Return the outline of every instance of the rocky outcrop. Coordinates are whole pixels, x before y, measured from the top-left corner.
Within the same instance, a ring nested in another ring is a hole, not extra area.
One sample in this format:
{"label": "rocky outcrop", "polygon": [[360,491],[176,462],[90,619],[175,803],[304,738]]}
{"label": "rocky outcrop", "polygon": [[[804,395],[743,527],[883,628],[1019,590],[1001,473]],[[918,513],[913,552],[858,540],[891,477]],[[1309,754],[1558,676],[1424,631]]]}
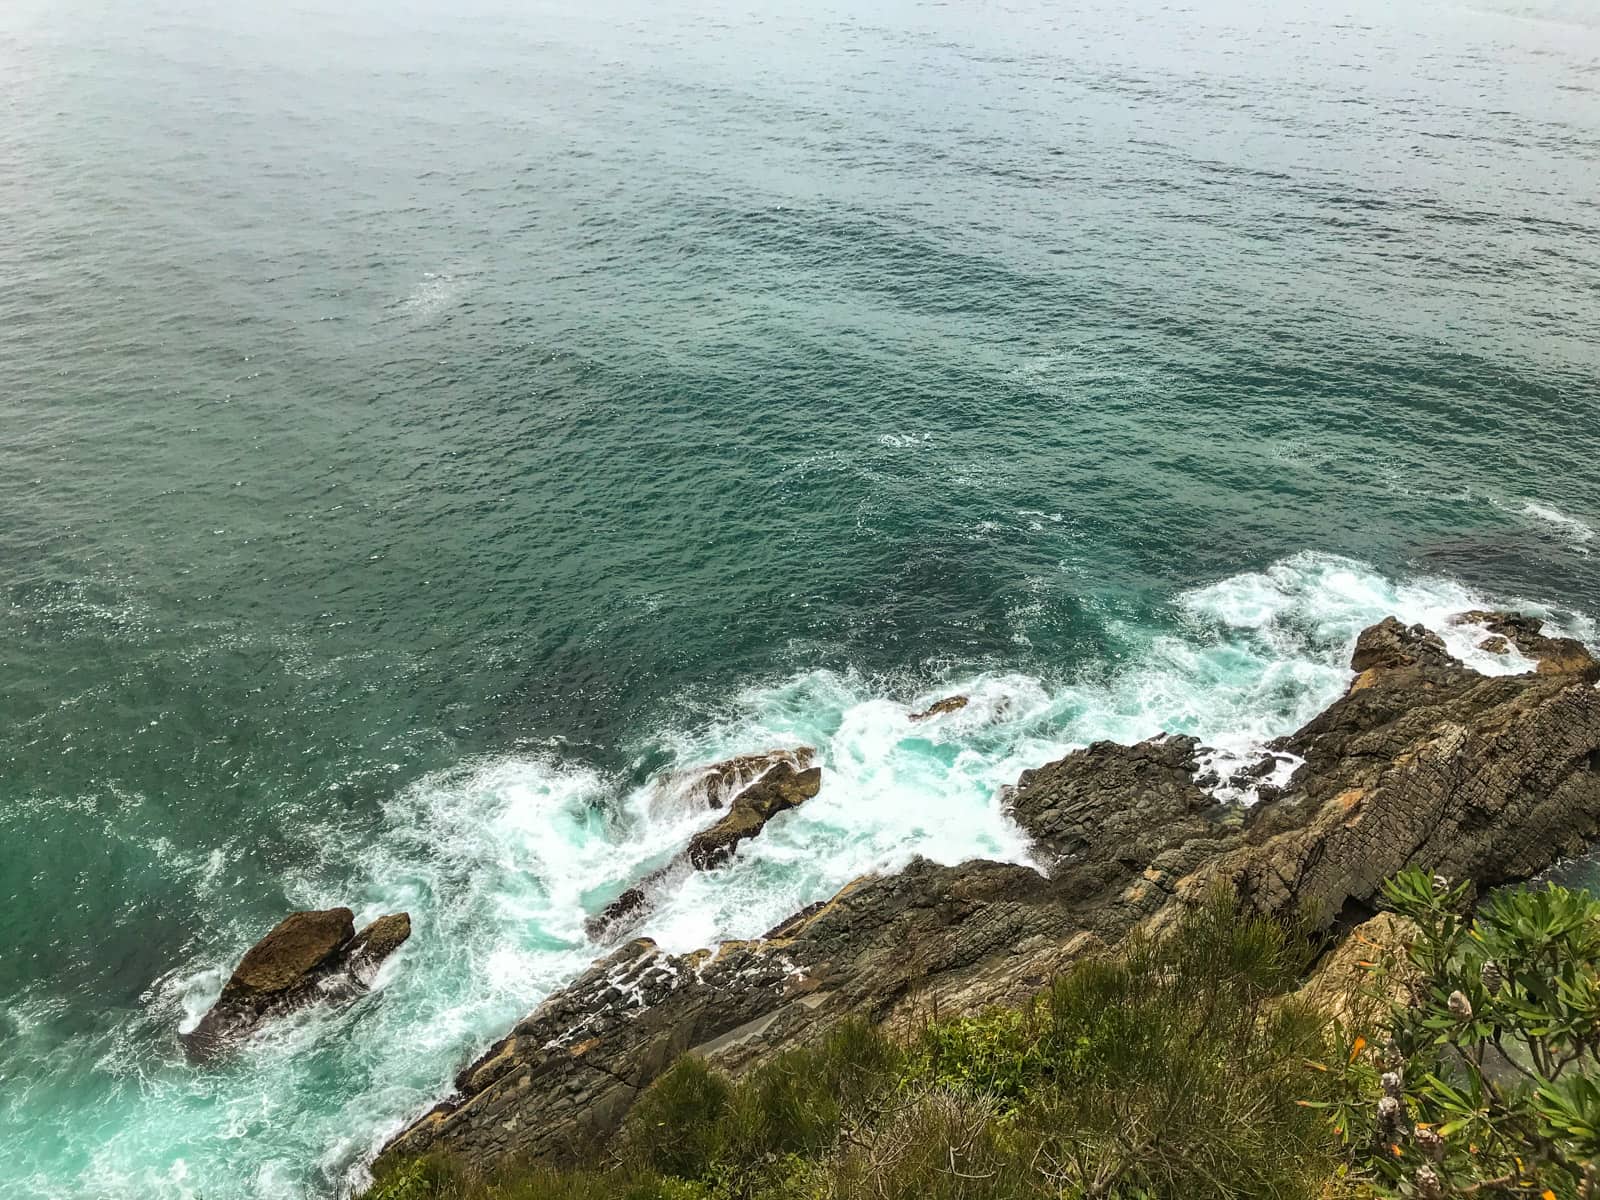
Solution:
{"label": "rocky outcrop", "polygon": [[735,796],[776,766],[785,764],[796,771],[803,771],[810,767],[815,757],[815,750],[807,745],[790,749],[780,749],[734,757],[691,772],[694,787],[704,798],[711,809],[722,809],[729,798]]}
{"label": "rocky outcrop", "polygon": [[744,756],[711,766],[702,774],[708,800],[712,808],[722,808],[724,795],[736,782],[749,781],[734,796],[725,816],[692,838],[684,852],[621,893],[600,912],[586,921],[586,932],[592,941],[605,942],[634,929],[649,913],[654,897],[695,870],[711,870],[727,861],[739,843],[758,834],[773,817],[806,801],[820,790],[821,768],[809,766],[815,751],[804,748]]}
{"label": "rocky outcrop", "polygon": [[1389,617],[1363,631],[1358,639],[1351,663],[1351,668],[1360,674],[1375,669],[1392,669],[1416,665],[1447,666],[1453,661],[1440,637],[1417,623],[1407,627],[1393,617]]}
{"label": "rocky outcrop", "polygon": [[1198,750],[1192,739],[1162,736],[1130,747],[1100,742],[1024,775],[1006,800],[1011,813],[1034,840],[1037,868],[984,861],[944,867],[920,860],[894,876],[862,878],[754,941],[686,955],[668,955],[647,941],[629,942],[544,1003],[457,1079],[457,1093],[394,1139],[386,1154],[449,1149],[484,1167],[514,1155],[558,1160],[587,1152],[612,1135],[638,1093],[682,1053],[696,1053],[729,1070],[739,1071],[851,1014],[891,1025],[1023,1000],[1085,951],[1114,942],[1136,927],[1159,929],[1192,899],[1223,887],[1260,912],[1353,922],[1369,917],[1380,881],[1408,864],[1487,884],[1528,875],[1600,832],[1600,697],[1580,660],[1558,645],[1543,662],[1571,667],[1487,679],[1461,665],[1430,632],[1391,620],[1363,634],[1355,660],[1362,667],[1347,696],[1270,751],[1304,760],[1274,801],[1247,808],[1220,802],[1194,782]]}
{"label": "rocky outcrop", "polygon": [[263,1020],[321,1000],[346,997],[364,992],[372,970],[409,938],[411,922],[407,913],[387,914],[356,932],[351,909],[340,907],[335,909],[297,912],[286,917],[246,953],[226,983],[218,999],[192,1031],[182,1036],[188,1057],[197,1062],[211,1057],[234,1041],[249,1034]]}
{"label": "rocky outcrop", "polygon": [[926,709],[909,714],[909,719],[913,721],[924,721],[936,716],[942,715],[961,710],[970,703],[969,697],[962,695],[953,695],[935,702]]}
{"label": "rocky outcrop", "polygon": [[1224,882],[1265,913],[1299,909],[1325,920],[1369,902],[1382,880],[1409,864],[1487,885],[1528,877],[1562,854],[1580,852],[1600,831],[1600,694],[1590,681],[1589,659],[1549,639],[1557,657],[1541,660],[1535,673],[1487,678],[1436,652],[1429,634],[1405,631],[1415,644],[1391,666],[1370,668],[1343,697],[1302,729],[1274,745],[1305,759],[1291,788],[1278,800],[1253,812],[1247,844],[1216,858],[1188,886],[1192,889]]}
{"label": "rocky outcrop", "polygon": [[785,761],[778,763],[735,797],[726,815],[715,824],[692,837],[686,852],[691,863],[699,870],[712,869],[730,857],[740,842],[759,833],[774,816],[797,806],[819,793],[821,780],[821,767],[811,767],[801,770]]}
{"label": "rocky outcrop", "polygon": [[1484,626],[1492,636],[1479,646],[1497,653],[1506,652],[1492,643],[1497,642],[1516,649],[1526,657],[1537,660],[1537,673],[1566,675],[1577,674],[1593,681],[1600,681],[1600,665],[1583,643],[1571,638],[1553,638],[1543,633],[1543,620],[1521,614],[1497,611],[1473,610],[1454,617],[1456,623]]}

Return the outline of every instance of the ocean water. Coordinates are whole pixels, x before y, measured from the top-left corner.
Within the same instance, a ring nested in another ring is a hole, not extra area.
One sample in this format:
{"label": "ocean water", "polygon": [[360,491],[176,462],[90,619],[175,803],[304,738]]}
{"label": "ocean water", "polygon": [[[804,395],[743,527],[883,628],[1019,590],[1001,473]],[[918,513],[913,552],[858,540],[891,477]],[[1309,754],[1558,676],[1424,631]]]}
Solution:
{"label": "ocean water", "polygon": [[[824,790],[716,872],[692,878],[643,929],[675,950],[756,933],[864,871],[979,855],[1028,861],[996,794],[1021,771],[1095,738],[1187,731],[1241,756],[1337,696],[1358,629],[1387,614],[1434,622],[1476,603],[1520,603],[1593,641],[1600,573],[1600,18],[1580,0],[994,3],[555,0],[7,1],[0,24],[0,1192],[52,1198],[312,1198],[348,1194],[377,1144],[443,1094],[455,1069],[598,953],[582,922],[704,822],[672,785],[673,771],[735,752],[802,743],[819,748]],[[223,1064],[189,1067],[176,1044],[248,945],[293,907],[411,911],[416,934],[356,1005],[285,1019]],[[961,690],[975,699],[962,713],[912,726],[906,708]]]}

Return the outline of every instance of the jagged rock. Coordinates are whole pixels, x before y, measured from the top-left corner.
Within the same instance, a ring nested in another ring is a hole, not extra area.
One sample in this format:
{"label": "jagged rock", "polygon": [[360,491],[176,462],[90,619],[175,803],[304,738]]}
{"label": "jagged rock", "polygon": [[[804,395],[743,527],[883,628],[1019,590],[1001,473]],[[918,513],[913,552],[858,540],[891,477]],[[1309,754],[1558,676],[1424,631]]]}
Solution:
{"label": "jagged rock", "polygon": [[1478,644],[1478,648],[1488,653],[1499,655],[1505,655],[1511,652],[1512,646],[1508,639],[1499,635],[1494,635],[1481,640]]}
{"label": "jagged rock", "polygon": [[406,941],[410,934],[410,918],[405,912],[381,917],[356,933],[351,909],[342,907],[293,913],[281,921],[245,954],[214,1003],[193,1031],[182,1036],[186,1051],[192,1060],[208,1059],[229,1043],[250,1033],[261,1021],[316,1001],[366,990],[363,976]]}
{"label": "jagged rock", "polygon": [[1130,747],[1101,742],[1023,775],[1007,801],[1043,869],[988,862],[942,866],[918,860],[896,876],[863,878],[755,941],[674,957],[645,942],[624,947],[552,997],[458,1080],[458,1094],[399,1135],[384,1154],[452,1150],[481,1170],[514,1157],[564,1160],[606,1143],[641,1090],[683,1052],[696,1052],[723,1069],[741,1071],[853,1014],[904,1029],[936,1013],[949,1016],[1025,999],[1078,956],[1119,940],[1135,927],[1160,930],[1188,903],[1226,887],[1255,911],[1320,920],[1366,913],[1381,881],[1408,864],[1487,885],[1527,877],[1600,832],[1600,693],[1577,672],[1482,677],[1452,658],[1427,634],[1390,621],[1363,634],[1358,652],[1364,682],[1271,750],[1305,759],[1277,799],[1247,810],[1219,803],[1194,783],[1196,743],[1185,737],[1156,738]]}
{"label": "jagged rock", "polygon": [[[1491,633],[1529,658],[1537,661],[1536,671],[1543,674],[1574,674],[1593,681],[1600,680],[1600,664],[1580,641],[1569,638],[1553,638],[1543,633],[1543,620],[1522,614],[1483,610],[1471,610],[1451,618],[1455,623],[1482,625]],[[1480,645],[1487,650],[1490,645],[1486,642]]]}
{"label": "jagged rock", "polygon": [[821,767],[798,770],[788,761],[776,764],[734,799],[726,815],[714,825],[694,836],[687,847],[688,858],[697,870],[711,869],[728,858],[740,842],[759,833],[770,819],[779,813],[794,808],[820,791]]}
{"label": "jagged rock", "polygon": [[821,767],[807,767],[815,752],[803,747],[798,750],[747,756],[717,765],[708,773],[722,788],[727,780],[743,778],[748,770],[765,763],[761,774],[737,793],[726,815],[712,826],[695,835],[684,852],[621,893],[599,913],[585,920],[586,934],[596,942],[607,941],[636,927],[649,913],[654,897],[693,870],[710,870],[724,862],[740,842],[759,833],[775,814],[797,806],[820,791]]}
{"label": "jagged rock", "polygon": [[1264,756],[1255,762],[1241,770],[1238,774],[1249,779],[1263,779],[1271,775],[1276,770],[1279,759],[1271,754]]}
{"label": "jagged rock", "polygon": [[1374,669],[1390,669],[1412,666],[1442,666],[1455,662],[1439,636],[1420,625],[1405,626],[1394,617],[1386,617],[1383,621],[1367,629],[1359,636],[1351,663],[1352,669],[1361,674]]}
{"label": "jagged rock", "polygon": [[585,929],[588,937],[597,943],[609,941],[636,927],[651,911],[654,897],[675,880],[684,877],[691,868],[685,855],[681,854],[670,863],[649,873],[605,906],[601,913],[586,918]]}
{"label": "jagged rock", "polygon": [[380,917],[362,929],[342,952],[347,969],[356,970],[380,963],[409,939],[411,928],[409,914],[402,912]]}
{"label": "jagged rock", "polygon": [[963,695],[952,695],[936,702],[924,710],[909,714],[909,719],[913,721],[923,721],[936,716],[958,711],[966,707],[970,702],[970,697]]}
{"label": "jagged rock", "polygon": [[812,747],[801,746],[791,749],[781,749],[735,757],[696,771],[698,788],[703,792],[710,809],[722,809],[728,797],[736,795],[775,766],[783,762],[796,770],[804,770],[812,765],[816,752]]}
{"label": "jagged rock", "polygon": [[1600,694],[1580,672],[1484,677],[1451,658],[1446,664],[1370,670],[1367,686],[1354,690],[1275,747],[1304,757],[1292,790],[1250,824],[1250,844],[1218,857],[1199,874],[1195,888],[1223,879],[1260,910],[1278,913],[1301,910],[1320,920],[1330,920],[1350,902],[1370,899],[1383,879],[1411,863],[1485,885],[1529,877],[1560,855],[1579,852],[1600,830]]}

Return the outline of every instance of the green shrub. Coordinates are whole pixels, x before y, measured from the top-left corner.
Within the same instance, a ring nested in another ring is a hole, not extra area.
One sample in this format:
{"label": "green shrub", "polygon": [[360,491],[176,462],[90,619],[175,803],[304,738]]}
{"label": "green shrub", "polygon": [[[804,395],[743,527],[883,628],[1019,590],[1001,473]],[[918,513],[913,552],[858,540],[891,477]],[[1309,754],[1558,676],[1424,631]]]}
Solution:
{"label": "green shrub", "polygon": [[446,1182],[460,1191],[374,1193],[383,1200],[960,1200],[1322,1200],[1341,1160],[1341,1146],[1312,1104],[1330,1103],[1338,1080],[1307,1065],[1328,1056],[1323,1020],[1287,997],[1314,953],[1309,940],[1270,921],[1241,918],[1221,895],[1182,918],[1166,937],[1132,937],[1121,952],[1080,961],[1028,1007],[933,1023],[903,1048],[860,1021],[837,1026],[816,1045],[784,1053],[734,1082],[695,1060],[680,1061],[640,1097],[624,1126],[614,1162],[588,1172],[512,1171],[493,1181]]}
{"label": "green shrub", "polygon": [[1600,901],[1559,887],[1509,890],[1493,895],[1472,920],[1465,915],[1467,889],[1413,870],[1398,876],[1385,887],[1386,899],[1420,931],[1399,971],[1385,971],[1384,984],[1400,983],[1405,997],[1395,1004],[1387,1044],[1371,1053],[1355,1045],[1339,1071],[1346,1091],[1334,1108],[1334,1123],[1383,1194],[1434,1200],[1444,1197],[1554,1197],[1558,1200],[1589,1200],[1600,1195],[1600,1090],[1594,1079],[1600,1060]]}

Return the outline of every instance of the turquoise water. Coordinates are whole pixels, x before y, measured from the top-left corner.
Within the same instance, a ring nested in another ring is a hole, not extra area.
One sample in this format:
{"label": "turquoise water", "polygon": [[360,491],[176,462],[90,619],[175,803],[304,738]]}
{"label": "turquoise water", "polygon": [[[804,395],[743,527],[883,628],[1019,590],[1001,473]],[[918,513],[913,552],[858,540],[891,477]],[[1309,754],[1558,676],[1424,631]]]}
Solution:
{"label": "turquoise water", "polygon": [[[526,3],[10,0],[0,18],[0,802],[0,1178],[24,1196],[323,1198],[358,1184],[371,1149],[443,1093],[455,1068],[596,954],[581,920],[680,844],[700,818],[671,787],[672,768],[784,742],[819,746],[825,789],[719,872],[693,879],[644,930],[675,948],[756,932],[864,870],[979,854],[1026,859],[995,794],[1021,770],[1092,738],[1184,729],[1244,753],[1337,695],[1353,634],[1387,612],[1429,620],[1482,600],[1534,603],[1592,640],[1600,582],[1600,29],[1587,3],[985,4]],[[293,906],[411,911],[417,934],[358,1005],[287,1020],[223,1066],[187,1067],[176,1044],[248,944]],[[962,688],[977,698],[963,714],[913,728],[903,708]]]}

